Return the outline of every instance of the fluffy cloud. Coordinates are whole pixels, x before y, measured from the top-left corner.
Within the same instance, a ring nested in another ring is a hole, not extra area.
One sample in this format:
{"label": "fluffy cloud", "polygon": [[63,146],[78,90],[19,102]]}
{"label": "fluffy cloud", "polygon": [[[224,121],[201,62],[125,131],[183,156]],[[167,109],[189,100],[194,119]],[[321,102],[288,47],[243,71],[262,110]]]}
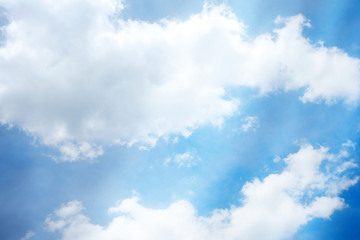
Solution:
{"label": "fluffy cloud", "polygon": [[[77,201],[70,202],[60,208],[46,218],[45,222],[49,231],[54,232],[59,232],[64,240],[71,239],[102,239],[107,240],[114,239],[150,239],[163,240],[172,239],[194,239],[198,240],[207,239],[251,239],[288,239],[295,234],[300,227],[314,218],[329,218],[333,212],[346,206],[343,199],[339,197],[340,193],[356,183],[359,177],[351,177],[351,170],[354,166],[343,151],[338,154],[331,154],[327,148],[323,147],[315,148],[309,144],[301,146],[298,152],[288,155],[284,160],[286,166],[281,173],[269,175],[262,180],[256,179],[245,184],[242,189],[243,198],[241,206],[234,206],[230,209],[216,210],[208,217],[198,216],[193,206],[188,201],[179,201],[164,209],[153,209],[145,207],[138,203],[138,197],[123,200],[119,205],[109,209],[109,214],[117,214],[107,227],[92,224],[89,218],[82,213],[83,207],[81,203]],[[340,167],[344,171],[337,171]]]}
{"label": "fluffy cloud", "polygon": [[[51,1],[1,0],[0,5],[6,9],[10,22],[3,30],[6,37],[0,49],[0,123],[17,126],[46,144],[57,147],[66,155],[57,159],[72,161],[99,156],[103,153],[97,145],[120,143],[131,145],[137,143],[153,147],[159,138],[175,134],[187,136],[195,129],[203,125],[220,125],[237,111],[240,99],[227,99],[225,89],[233,87],[249,87],[258,89],[262,95],[273,91],[306,89],[300,100],[316,102],[323,100],[329,104],[340,99],[349,104],[357,104],[360,94],[360,60],[349,56],[340,49],[315,45],[301,35],[303,27],[309,25],[309,21],[300,15],[284,19],[278,18],[277,22],[284,25],[270,33],[261,35],[249,40],[245,36],[245,27],[226,5],[212,6],[205,5],[203,11],[183,21],[166,19],[153,23],[137,20],[126,20],[121,18],[122,2],[112,0],[99,0]],[[83,144],[94,147],[88,153],[81,150]]]}

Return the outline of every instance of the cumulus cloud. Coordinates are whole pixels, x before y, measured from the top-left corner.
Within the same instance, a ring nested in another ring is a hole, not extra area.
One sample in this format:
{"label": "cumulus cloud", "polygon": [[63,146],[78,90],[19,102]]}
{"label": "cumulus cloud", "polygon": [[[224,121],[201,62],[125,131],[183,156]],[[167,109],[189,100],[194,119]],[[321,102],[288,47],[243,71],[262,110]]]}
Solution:
{"label": "cumulus cloud", "polygon": [[[347,189],[358,181],[358,177],[354,177],[351,172],[352,164],[346,164],[350,161],[343,153],[335,154],[329,153],[329,149],[324,147],[315,148],[308,144],[304,144],[296,153],[290,154],[284,159],[286,166],[281,173],[269,175],[263,179],[255,179],[245,184],[241,191],[243,195],[241,206],[234,206],[229,209],[217,209],[208,217],[198,216],[195,208],[188,201],[178,201],[163,209],[151,209],[140,204],[137,196],[123,200],[119,205],[109,209],[109,214],[116,214],[108,226],[102,226],[91,223],[90,219],[82,213],[83,207],[81,203],[77,201],[70,202],[60,208],[46,218],[45,222],[50,232],[59,232],[63,240],[72,239],[101,239],[108,240],[112,239],[143,240],[192,239],[196,240],[221,239],[245,239],[249,240],[268,239],[272,240],[283,239],[288,239],[296,233],[299,228],[315,218],[330,218],[333,212],[346,206],[344,201],[339,195],[342,191]],[[336,170],[340,166],[345,169],[340,172]]]}
{"label": "cumulus cloud", "polygon": [[165,158],[164,165],[167,166],[172,162],[178,165],[178,167],[185,167],[189,168],[197,165],[200,160],[201,162],[201,158],[194,153],[190,152],[191,151],[187,151],[181,154],[176,154],[172,157]]}
{"label": "cumulus cloud", "polygon": [[[360,96],[360,59],[350,57],[342,50],[314,44],[302,35],[302,28],[310,25],[308,20],[302,15],[276,20],[281,25],[271,33],[263,34],[248,40],[243,22],[238,21],[234,13],[225,5],[212,6],[205,5],[203,11],[185,20],[167,19],[152,23],[139,20],[121,19],[122,2],[111,0],[63,0],[54,2],[45,0],[28,1],[24,0],[2,0],[0,5],[5,8],[10,23],[2,29],[6,38],[0,48],[0,123],[15,125],[38,139],[44,144],[57,147],[66,156],[58,158],[74,160],[102,155],[97,146],[120,142],[129,145],[139,143],[143,146],[154,146],[159,138],[175,135],[187,136],[200,126],[207,125],[219,126],[237,111],[240,99],[227,99],[225,89],[233,87],[248,87],[258,89],[261,95],[274,91],[306,89],[301,99],[305,103],[323,101],[330,103],[341,100],[349,104],[357,104]],[[89,153],[79,150],[84,142],[90,144]],[[70,143],[71,153],[66,157]]]}

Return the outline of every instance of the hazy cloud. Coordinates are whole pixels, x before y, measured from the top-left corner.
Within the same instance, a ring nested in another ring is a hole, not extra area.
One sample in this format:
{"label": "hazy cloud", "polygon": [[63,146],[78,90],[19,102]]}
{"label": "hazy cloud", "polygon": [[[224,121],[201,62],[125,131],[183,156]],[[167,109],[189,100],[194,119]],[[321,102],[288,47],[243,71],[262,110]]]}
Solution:
{"label": "hazy cloud", "polygon": [[25,236],[20,239],[23,240],[28,240],[32,238],[32,237],[36,235],[33,231],[28,231],[25,235]]}
{"label": "hazy cloud", "polygon": [[197,165],[200,160],[201,162],[201,158],[195,153],[188,151],[185,152],[181,154],[176,154],[172,157],[165,158],[164,165],[167,166],[172,162],[178,165],[178,167],[185,167],[189,168]]}
{"label": "hazy cloud", "polygon": [[254,131],[260,126],[259,122],[258,117],[254,116],[247,116],[244,120],[245,123],[242,126],[243,131],[246,132],[250,131]]}

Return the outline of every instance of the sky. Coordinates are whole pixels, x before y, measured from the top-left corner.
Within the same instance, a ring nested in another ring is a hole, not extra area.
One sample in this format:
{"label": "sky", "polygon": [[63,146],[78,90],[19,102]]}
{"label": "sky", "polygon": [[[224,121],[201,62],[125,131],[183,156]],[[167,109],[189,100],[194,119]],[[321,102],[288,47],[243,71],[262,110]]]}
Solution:
{"label": "sky", "polygon": [[0,238],[12,240],[45,239],[159,240],[176,239],[315,240],[356,239],[360,234],[359,144],[360,140],[360,15],[360,3],[354,0],[308,1],[262,0],[194,1],[134,0],[31,0],[0,0]]}

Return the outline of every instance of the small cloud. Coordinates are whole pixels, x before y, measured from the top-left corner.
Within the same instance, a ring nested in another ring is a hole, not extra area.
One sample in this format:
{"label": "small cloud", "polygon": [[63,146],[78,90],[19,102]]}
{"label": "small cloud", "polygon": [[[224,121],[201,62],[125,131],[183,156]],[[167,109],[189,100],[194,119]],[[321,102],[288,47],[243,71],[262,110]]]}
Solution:
{"label": "small cloud", "polygon": [[74,162],[80,160],[89,160],[91,161],[95,159],[104,154],[104,152],[101,146],[98,146],[94,144],[90,144],[87,142],[82,142],[80,143],[66,143],[59,146],[60,156],[51,156],[49,157],[58,162],[62,161],[67,162]]}
{"label": "small cloud", "polygon": [[276,157],[275,155],[275,158],[273,160],[274,163],[277,163],[281,161],[281,157],[277,155]]}
{"label": "small cloud", "polygon": [[254,116],[247,116],[244,121],[245,122],[242,126],[243,131],[246,132],[251,131],[255,131],[258,127],[259,129],[260,125],[259,122],[258,117]]}
{"label": "small cloud", "polygon": [[186,152],[181,154],[177,154],[172,157],[167,157],[164,162],[164,166],[168,166],[171,162],[177,163],[178,167],[185,167],[189,168],[195,166],[197,166],[199,161],[201,161],[201,158],[194,153],[188,151]]}
{"label": "small cloud", "polygon": [[32,237],[36,235],[33,231],[28,231],[25,235],[25,236],[20,239],[23,240],[28,240],[32,238]]}
{"label": "small cloud", "polygon": [[342,144],[343,147],[349,147],[353,149],[354,151],[356,146],[356,143],[353,142],[349,140],[347,142]]}
{"label": "small cloud", "polygon": [[149,151],[150,150],[149,147],[145,146],[141,146],[140,145],[139,150],[144,151]]}

